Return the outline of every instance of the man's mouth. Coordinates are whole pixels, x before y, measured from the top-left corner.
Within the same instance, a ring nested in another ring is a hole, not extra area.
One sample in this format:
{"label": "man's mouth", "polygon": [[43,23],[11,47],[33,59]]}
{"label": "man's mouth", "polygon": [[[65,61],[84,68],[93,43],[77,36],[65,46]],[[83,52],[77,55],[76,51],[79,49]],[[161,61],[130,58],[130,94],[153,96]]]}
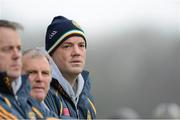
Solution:
{"label": "man's mouth", "polygon": [[43,87],[33,87],[32,89],[38,92],[39,92],[42,91],[40,92],[44,91],[44,88]]}
{"label": "man's mouth", "polygon": [[19,69],[21,66],[18,64],[14,64],[10,66],[13,68]]}

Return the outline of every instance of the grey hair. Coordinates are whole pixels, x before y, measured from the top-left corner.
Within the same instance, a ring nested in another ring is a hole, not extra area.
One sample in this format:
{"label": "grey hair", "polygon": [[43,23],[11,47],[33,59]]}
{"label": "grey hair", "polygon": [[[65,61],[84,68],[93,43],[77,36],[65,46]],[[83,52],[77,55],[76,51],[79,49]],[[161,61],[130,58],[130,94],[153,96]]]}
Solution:
{"label": "grey hair", "polygon": [[9,28],[15,30],[19,30],[17,29],[23,30],[23,26],[20,24],[16,22],[5,20],[0,19],[0,27],[2,27]]}
{"label": "grey hair", "polygon": [[31,59],[36,58],[40,58],[43,57],[41,58],[45,57],[47,60],[50,66],[51,71],[52,69],[49,58],[47,55],[48,54],[46,54],[41,50],[43,49],[36,47],[38,48],[34,48],[28,49],[24,51],[23,51],[22,55],[24,58],[27,54],[30,59],[33,58]]}
{"label": "grey hair", "polygon": [[[22,55],[23,57],[27,55],[29,55],[30,58],[45,57],[49,63],[50,64],[50,62],[48,56],[39,48],[31,48],[33,49],[28,49],[24,51],[23,51]],[[50,65],[50,66],[51,66],[52,65]]]}
{"label": "grey hair", "polygon": [[32,58],[41,57],[46,57],[49,62],[48,56],[47,58],[46,54],[45,54],[40,50],[42,49],[36,48],[32,49],[28,49],[24,51],[22,55],[25,56],[25,55],[29,55],[31,59]]}

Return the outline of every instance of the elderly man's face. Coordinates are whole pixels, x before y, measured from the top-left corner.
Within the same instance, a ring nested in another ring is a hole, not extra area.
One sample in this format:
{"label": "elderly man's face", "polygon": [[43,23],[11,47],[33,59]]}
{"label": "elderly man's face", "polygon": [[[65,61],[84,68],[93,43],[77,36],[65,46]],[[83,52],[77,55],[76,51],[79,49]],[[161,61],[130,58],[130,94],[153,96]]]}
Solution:
{"label": "elderly man's face", "polygon": [[47,59],[45,58],[47,57],[39,57],[29,58],[28,55],[27,56],[23,56],[23,72],[28,74],[29,76],[30,83],[32,88],[30,94],[33,98],[40,100],[38,101],[43,101],[47,95],[49,88],[51,80],[51,71],[49,63]]}

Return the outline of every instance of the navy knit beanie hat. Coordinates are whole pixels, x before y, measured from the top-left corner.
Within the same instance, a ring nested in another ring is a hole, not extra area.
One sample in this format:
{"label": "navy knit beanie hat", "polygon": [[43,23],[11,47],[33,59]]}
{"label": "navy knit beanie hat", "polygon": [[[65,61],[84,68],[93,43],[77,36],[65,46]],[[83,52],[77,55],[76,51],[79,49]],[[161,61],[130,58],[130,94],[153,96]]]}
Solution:
{"label": "navy knit beanie hat", "polygon": [[82,37],[85,41],[85,45],[87,45],[84,33],[82,29],[80,27],[75,21],[71,20],[68,19],[63,16],[58,16],[54,17],[51,23],[48,27],[47,29],[46,36],[45,47],[48,52],[48,53],[52,53],[58,46],[60,44],[67,39],[72,36],[78,36]]}

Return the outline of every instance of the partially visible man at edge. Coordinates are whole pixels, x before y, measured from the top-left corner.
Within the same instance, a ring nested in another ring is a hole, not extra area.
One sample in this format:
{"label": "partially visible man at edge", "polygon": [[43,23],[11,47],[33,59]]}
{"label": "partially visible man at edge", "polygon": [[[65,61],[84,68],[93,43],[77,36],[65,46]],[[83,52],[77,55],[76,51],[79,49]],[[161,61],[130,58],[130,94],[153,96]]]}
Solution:
{"label": "partially visible man at edge", "polygon": [[91,86],[89,78],[89,72],[83,70],[85,65],[86,55],[86,50],[87,44],[83,30],[80,27],[75,21],[71,20],[68,19],[63,16],[55,16],[50,25],[48,26],[46,34],[46,44],[45,42],[46,49],[48,53],[51,57],[53,60],[51,64],[52,66],[52,76],[53,78],[51,82],[51,89],[55,91],[56,92],[58,97],[62,100],[62,109],[61,114],[65,116],[69,116],[74,118],[77,119],[95,119],[96,117],[96,110],[94,105],[94,101],[90,91]]}
{"label": "partially visible man at edge", "polygon": [[[38,119],[45,118],[44,116],[46,113],[41,107],[39,103],[29,97],[30,86],[29,84],[26,76],[21,76],[21,69],[22,65],[21,56],[21,41],[20,36],[18,30],[23,28],[20,24],[6,20],[0,20],[0,119],[14,119],[12,120],[20,119]],[[50,114],[47,115],[51,116]]]}

